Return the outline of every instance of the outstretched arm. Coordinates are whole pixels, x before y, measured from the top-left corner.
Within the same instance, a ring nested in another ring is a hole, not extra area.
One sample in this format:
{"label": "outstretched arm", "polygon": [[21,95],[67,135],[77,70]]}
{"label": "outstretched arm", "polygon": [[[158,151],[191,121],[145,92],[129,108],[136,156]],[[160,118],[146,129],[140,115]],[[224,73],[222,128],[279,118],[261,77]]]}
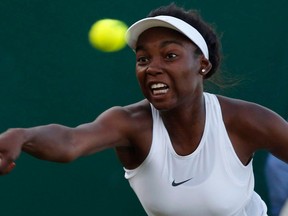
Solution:
{"label": "outstretched arm", "polygon": [[14,162],[18,157],[22,150],[40,159],[58,162],[68,162],[74,160],[79,157],[87,155],[109,148],[117,146],[129,146],[128,136],[130,129],[129,124],[129,113],[123,108],[115,107],[101,114],[94,122],[81,125],[75,128],[67,127],[62,125],[54,124],[29,128],[20,128],[10,129],[6,132],[0,135],[0,174],[6,174],[10,172],[14,166]]}

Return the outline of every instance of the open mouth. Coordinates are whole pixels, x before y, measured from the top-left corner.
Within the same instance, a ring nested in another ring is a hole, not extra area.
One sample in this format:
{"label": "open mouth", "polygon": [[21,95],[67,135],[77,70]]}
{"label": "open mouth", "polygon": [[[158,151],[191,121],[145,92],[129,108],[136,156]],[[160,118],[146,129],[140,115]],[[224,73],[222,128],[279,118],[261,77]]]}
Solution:
{"label": "open mouth", "polygon": [[152,84],[150,88],[151,88],[153,95],[157,95],[164,94],[168,92],[169,88],[166,84],[162,83],[154,83],[156,84]]}

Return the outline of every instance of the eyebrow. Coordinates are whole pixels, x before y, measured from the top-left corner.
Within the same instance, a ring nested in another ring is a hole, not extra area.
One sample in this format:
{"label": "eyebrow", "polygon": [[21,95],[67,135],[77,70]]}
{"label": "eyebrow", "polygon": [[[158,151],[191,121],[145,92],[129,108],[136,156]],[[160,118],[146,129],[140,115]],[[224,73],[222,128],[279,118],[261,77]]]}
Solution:
{"label": "eyebrow", "polygon": [[[161,42],[160,47],[161,48],[162,48],[171,44],[176,44],[180,46],[184,47],[183,43],[178,40],[168,40]],[[138,45],[140,46],[137,46],[135,50],[136,52],[140,50],[145,50],[145,47],[142,45]]]}

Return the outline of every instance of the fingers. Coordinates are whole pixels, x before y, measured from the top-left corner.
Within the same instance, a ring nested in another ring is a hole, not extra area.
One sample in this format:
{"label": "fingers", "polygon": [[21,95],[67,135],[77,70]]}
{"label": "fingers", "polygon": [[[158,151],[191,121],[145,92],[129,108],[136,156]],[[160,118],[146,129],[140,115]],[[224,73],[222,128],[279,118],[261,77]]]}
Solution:
{"label": "fingers", "polygon": [[6,162],[1,158],[0,159],[0,175],[4,175],[9,173],[13,170],[16,165],[16,163],[12,161],[13,162],[8,163],[4,163]]}
{"label": "fingers", "polygon": [[16,164],[15,162],[11,162],[5,170],[6,175],[8,173],[9,173],[15,168]]}

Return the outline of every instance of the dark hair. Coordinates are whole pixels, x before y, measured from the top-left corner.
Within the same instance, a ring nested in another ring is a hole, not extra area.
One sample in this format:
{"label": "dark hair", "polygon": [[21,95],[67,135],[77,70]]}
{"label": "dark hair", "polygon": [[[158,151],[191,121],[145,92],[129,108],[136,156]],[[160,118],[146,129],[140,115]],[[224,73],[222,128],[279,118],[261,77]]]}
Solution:
{"label": "dark hair", "polygon": [[[160,15],[166,15],[175,17],[180,19],[184,21],[192,26],[198,30],[205,40],[207,44],[209,52],[209,60],[212,64],[212,68],[209,72],[204,78],[206,79],[210,77],[219,69],[221,62],[221,51],[220,53],[221,46],[220,42],[216,33],[212,27],[207,23],[203,21],[199,14],[196,10],[186,10],[183,8],[177,6],[173,3],[171,3],[171,4],[167,6],[163,6],[151,11],[147,16],[148,17],[152,17]],[[199,48],[200,54],[201,52]]]}

